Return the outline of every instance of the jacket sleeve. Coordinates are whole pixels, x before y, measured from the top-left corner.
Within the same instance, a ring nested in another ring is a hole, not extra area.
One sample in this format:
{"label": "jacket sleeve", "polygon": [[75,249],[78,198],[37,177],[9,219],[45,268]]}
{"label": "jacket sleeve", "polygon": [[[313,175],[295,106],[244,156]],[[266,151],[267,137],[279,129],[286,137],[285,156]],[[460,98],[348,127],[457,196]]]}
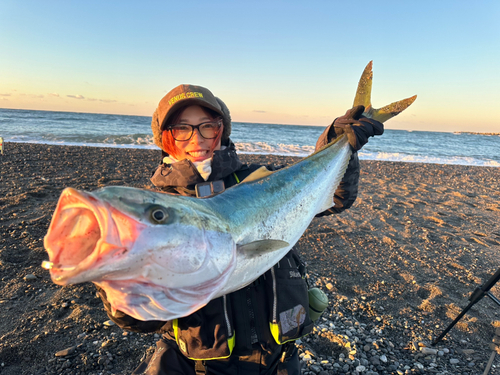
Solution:
{"label": "jacket sleeve", "polygon": [[[337,214],[351,207],[357,197],[358,191],[358,186],[360,171],[359,159],[357,153],[352,153],[348,166],[344,175],[339,185],[334,194],[333,200],[334,206],[327,210],[315,216],[319,217],[327,215]],[[326,128],[319,138],[316,144],[316,150],[324,146],[336,138],[333,129],[333,123]]]}
{"label": "jacket sleeve", "polygon": [[154,332],[164,332],[164,329],[161,329],[169,322],[161,321],[142,321],[134,318],[118,310],[113,315],[110,303],[107,299],[106,292],[101,288],[96,285],[97,291],[102,301],[107,314],[110,319],[117,325],[121,328],[127,330],[135,332],[145,333]]}

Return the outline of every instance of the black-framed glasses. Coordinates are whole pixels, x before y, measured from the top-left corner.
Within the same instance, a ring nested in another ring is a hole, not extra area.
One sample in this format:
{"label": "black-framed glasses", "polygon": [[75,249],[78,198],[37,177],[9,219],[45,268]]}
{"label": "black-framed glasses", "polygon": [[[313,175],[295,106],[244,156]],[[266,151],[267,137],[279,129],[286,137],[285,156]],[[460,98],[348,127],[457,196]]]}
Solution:
{"label": "black-framed glasses", "polygon": [[173,137],[176,141],[187,141],[191,139],[193,135],[195,129],[197,129],[199,133],[203,138],[208,139],[214,139],[218,136],[220,129],[222,125],[222,120],[223,119],[219,118],[213,121],[205,122],[197,125],[183,124],[177,124],[169,125],[167,128],[171,133]]}

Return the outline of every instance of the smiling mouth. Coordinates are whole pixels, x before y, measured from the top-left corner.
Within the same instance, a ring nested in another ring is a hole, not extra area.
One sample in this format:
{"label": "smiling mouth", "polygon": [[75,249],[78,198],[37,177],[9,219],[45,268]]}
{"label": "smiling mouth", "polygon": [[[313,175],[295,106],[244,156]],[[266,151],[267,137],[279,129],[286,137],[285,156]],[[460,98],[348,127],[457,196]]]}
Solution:
{"label": "smiling mouth", "polygon": [[196,158],[206,156],[208,154],[208,150],[202,150],[198,151],[195,151],[187,152],[189,155]]}

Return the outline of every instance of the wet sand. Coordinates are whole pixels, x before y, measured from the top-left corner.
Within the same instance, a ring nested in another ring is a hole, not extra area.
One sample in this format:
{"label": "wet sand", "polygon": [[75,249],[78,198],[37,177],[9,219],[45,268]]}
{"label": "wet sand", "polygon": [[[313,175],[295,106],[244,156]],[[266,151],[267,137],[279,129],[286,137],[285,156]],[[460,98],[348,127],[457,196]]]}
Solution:
{"label": "wet sand", "polygon": [[[365,323],[377,320],[384,328],[383,334],[396,343],[429,342],[444,329],[467,304],[470,293],[500,268],[500,168],[371,161],[363,161],[358,198],[352,208],[338,215],[314,219],[297,246],[307,263],[311,283],[318,285],[328,293],[334,307],[353,319]],[[103,325],[107,318],[91,284],[61,287],[52,283],[48,273],[39,266],[47,258],[43,246],[43,240],[60,193],[66,186],[90,191],[108,185],[150,187],[149,178],[160,157],[159,151],[153,150],[98,148],[6,143],[4,154],[0,156],[0,352],[0,374],[70,373],[75,374],[108,373],[125,374],[133,368],[155,339],[154,335],[123,335],[120,329]],[[469,356],[479,369],[469,372],[478,374],[491,353],[489,345],[500,322],[500,308],[488,298],[479,301],[446,337],[443,344],[454,349],[457,356]],[[300,160],[292,157],[241,155],[243,162],[289,164]],[[88,349],[95,341],[115,358],[108,364],[101,351]],[[75,353],[63,360],[54,353],[75,346]],[[500,284],[491,290],[500,297]],[[63,368],[63,363],[71,363],[71,367]],[[498,355],[495,364],[500,365]]]}

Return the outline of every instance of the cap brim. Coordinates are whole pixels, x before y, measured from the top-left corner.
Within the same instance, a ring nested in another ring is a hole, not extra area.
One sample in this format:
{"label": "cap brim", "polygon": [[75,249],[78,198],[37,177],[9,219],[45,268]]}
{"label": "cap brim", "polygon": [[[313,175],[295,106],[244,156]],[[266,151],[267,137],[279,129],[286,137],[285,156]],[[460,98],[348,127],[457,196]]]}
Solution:
{"label": "cap brim", "polygon": [[160,130],[163,131],[165,126],[168,122],[168,120],[174,112],[176,112],[178,109],[192,105],[199,105],[206,108],[210,109],[216,112],[222,116],[224,115],[221,108],[217,108],[212,105],[201,99],[195,98],[188,98],[190,99],[185,99],[176,103],[170,108],[161,125]]}

